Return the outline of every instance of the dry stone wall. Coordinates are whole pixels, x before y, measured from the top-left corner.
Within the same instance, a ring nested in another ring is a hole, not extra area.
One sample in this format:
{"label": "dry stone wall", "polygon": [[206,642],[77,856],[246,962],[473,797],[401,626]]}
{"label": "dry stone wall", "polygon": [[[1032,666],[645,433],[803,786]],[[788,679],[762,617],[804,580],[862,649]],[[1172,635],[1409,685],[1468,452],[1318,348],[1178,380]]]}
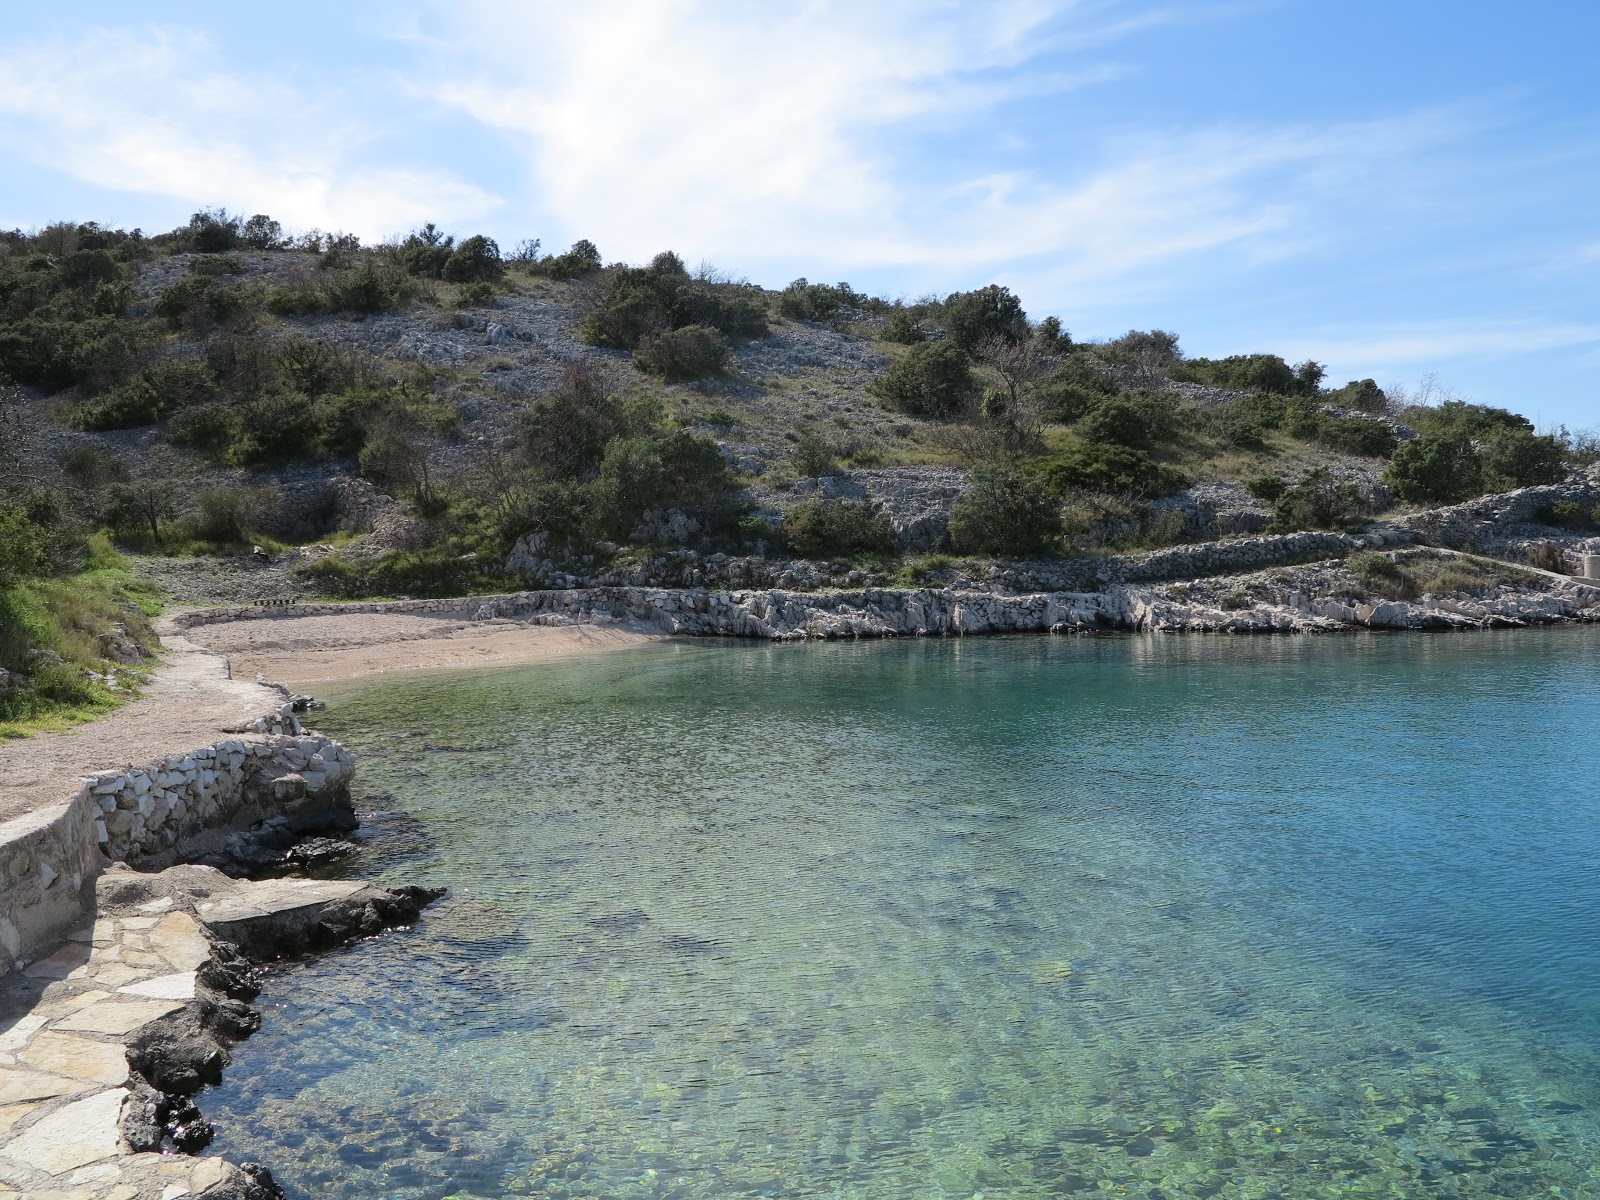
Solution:
{"label": "dry stone wall", "polygon": [[355,766],[354,754],[330,739],[303,729],[287,704],[254,720],[237,736],[150,764],[83,776],[79,791],[66,802],[0,824],[0,974],[27,958],[38,948],[61,938],[81,917],[94,878],[111,862],[164,867],[179,857],[188,845],[214,831],[238,828],[273,816],[304,817],[343,802]]}

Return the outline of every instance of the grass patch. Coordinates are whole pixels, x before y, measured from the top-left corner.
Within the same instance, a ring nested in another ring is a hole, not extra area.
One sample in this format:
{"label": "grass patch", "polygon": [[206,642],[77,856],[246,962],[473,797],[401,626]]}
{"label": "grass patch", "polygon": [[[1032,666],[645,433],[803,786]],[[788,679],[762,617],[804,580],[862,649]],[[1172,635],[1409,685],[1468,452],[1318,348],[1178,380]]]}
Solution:
{"label": "grass patch", "polygon": [[17,583],[0,592],[0,664],[26,680],[0,698],[0,738],[11,738],[66,728],[106,713],[135,695],[149,677],[144,665],[120,664],[109,653],[117,642],[138,646],[149,663],[159,647],[149,620],[162,609],[159,597],[150,583],[134,576],[103,535],[90,539],[90,568],[74,576]]}

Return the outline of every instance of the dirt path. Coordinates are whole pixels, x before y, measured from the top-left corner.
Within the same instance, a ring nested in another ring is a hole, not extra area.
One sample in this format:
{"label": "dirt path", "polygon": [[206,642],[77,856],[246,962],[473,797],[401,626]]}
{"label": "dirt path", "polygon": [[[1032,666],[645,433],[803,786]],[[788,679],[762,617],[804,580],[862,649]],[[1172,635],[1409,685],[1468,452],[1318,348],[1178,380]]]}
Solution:
{"label": "dirt path", "polygon": [[140,697],[100,719],[70,730],[0,743],[0,822],[69,800],[79,789],[78,775],[146,762],[216,742],[228,730],[259,717],[284,703],[281,694],[253,683],[253,675],[229,680],[223,661],[177,637],[164,637],[169,653]]}
{"label": "dirt path", "polygon": [[253,679],[257,672],[301,692],[322,683],[394,671],[453,669],[522,663],[628,648],[664,639],[665,635],[617,625],[542,626],[507,620],[480,621],[422,613],[353,613],[327,616],[260,618],[196,627],[187,633],[192,642],[229,657],[236,677]]}

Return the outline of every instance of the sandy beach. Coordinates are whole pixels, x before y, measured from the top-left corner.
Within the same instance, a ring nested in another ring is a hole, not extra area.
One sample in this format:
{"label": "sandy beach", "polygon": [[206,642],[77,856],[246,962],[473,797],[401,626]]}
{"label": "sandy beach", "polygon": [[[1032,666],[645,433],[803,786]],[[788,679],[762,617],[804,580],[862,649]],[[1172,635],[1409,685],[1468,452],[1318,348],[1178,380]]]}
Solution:
{"label": "sandy beach", "polygon": [[666,635],[617,625],[545,626],[507,620],[478,621],[423,613],[354,613],[336,615],[253,619],[194,627],[186,635],[197,645],[228,657],[235,679],[254,679],[257,673],[300,692],[320,684],[388,672],[507,665],[625,649],[665,639]]}

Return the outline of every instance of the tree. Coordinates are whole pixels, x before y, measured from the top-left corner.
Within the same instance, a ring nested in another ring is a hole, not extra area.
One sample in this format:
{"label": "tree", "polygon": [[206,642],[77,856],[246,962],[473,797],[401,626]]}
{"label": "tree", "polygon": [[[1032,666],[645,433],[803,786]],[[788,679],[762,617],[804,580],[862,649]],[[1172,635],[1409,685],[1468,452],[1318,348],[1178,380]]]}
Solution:
{"label": "tree", "polygon": [[944,302],[944,321],[952,340],[965,351],[974,352],[985,341],[998,338],[1014,342],[1029,336],[1027,318],[1019,299],[1003,286],[992,284],[970,292],[950,294]]}
{"label": "tree", "polygon": [[556,388],[535,400],[519,419],[518,434],[524,460],[542,474],[554,479],[578,479],[598,469],[609,441],[627,431],[628,420],[623,404],[607,392],[606,379],[583,359],[570,364]]}
{"label": "tree", "polygon": [[978,345],[975,356],[979,362],[993,370],[1001,379],[1007,393],[1009,410],[1015,415],[1040,382],[1049,376],[1056,367],[1056,359],[1042,349],[1039,340],[1014,340],[1003,337],[989,337]]}
{"label": "tree", "polygon": [[1059,507],[1045,488],[1036,480],[1008,470],[990,468],[974,472],[970,488],[951,509],[948,532],[953,545],[964,552],[1014,556],[1036,555],[1049,549],[1061,532]]}
{"label": "tree", "polygon": [[476,235],[461,242],[444,263],[442,274],[445,281],[463,283],[478,281],[497,282],[505,273],[498,245],[494,240],[483,235]]}
{"label": "tree", "polygon": [[280,223],[266,214],[255,214],[245,221],[240,231],[239,240],[253,248],[263,250],[271,250],[280,248],[283,242],[283,231]]}
{"label": "tree", "polygon": [[1482,475],[1475,450],[1470,439],[1456,432],[1437,435],[1425,435],[1403,443],[1396,448],[1384,478],[1399,498],[1409,501],[1453,503],[1482,493]]}
{"label": "tree", "polygon": [[428,431],[403,410],[391,409],[380,418],[368,433],[359,455],[359,462],[363,475],[386,486],[408,491],[418,508],[427,511],[438,507],[439,499],[433,476],[433,454]]}
{"label": "tree", "polygon": [[895,407],[912,414],[947,417],[960,412],[973,393],[975,384],[967,355],[960,347],[948,341],[917,343],[902,357],[891,364],[885,376],[873,386],[877,393]]}

